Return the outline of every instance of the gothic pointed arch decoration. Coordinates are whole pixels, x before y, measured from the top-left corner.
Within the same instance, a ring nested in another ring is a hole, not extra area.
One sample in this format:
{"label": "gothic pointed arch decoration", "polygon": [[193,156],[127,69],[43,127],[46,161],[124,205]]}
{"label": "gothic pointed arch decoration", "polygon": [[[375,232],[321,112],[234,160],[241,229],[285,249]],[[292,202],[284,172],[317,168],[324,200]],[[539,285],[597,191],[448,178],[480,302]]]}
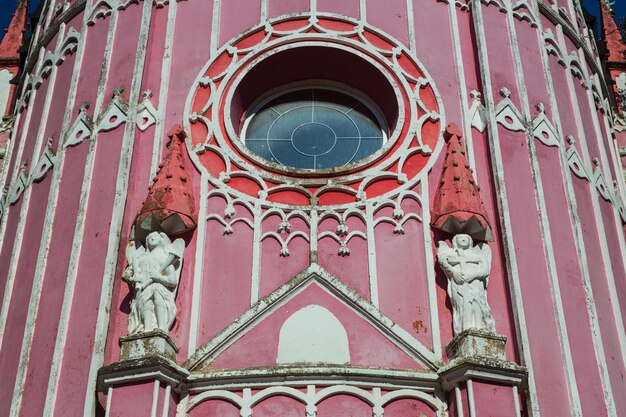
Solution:
{"label": "gothic pointed arch decoration", "polygon": [[[261,322],[272,317],[278,308],[284,306],[297,295],[313,285],[319,287],[331,297],[346,306],[365,321],[376,332],[383,336],[383,340],[395,349],[408,357],[414,364],[414,368],[420,369],[427,373],[436,372],[441,365],[441,361],[433,352],[414,337],[395,323],[389,318],[333,275],[317,264],[313,264],[294,277],[288,282],[254,305],[211,340],[199,347],[183,365],[189,372],[201,374],[208,369],[217,369],[216,360],[220,355],[240,340]],[[301,364],[294,368],[302,368]]]}
{"label": "gothic pointed arch decoration", "polygon": [[[444,121],[442,102],[433,80],[424,67],[401,43],[363,22],[333,15],[303,14],[279,18],[251,29],[219,50],[207,63],[196,79],[186,105],[185,128],[189,133],[192,158],[200,170],[206,172],[218,185],[243,198],[285,206],[343,206],[381,197],[401,188],[410,189],[432,165],[443,144],[441,132]],[[319,82],[333,87],[337,86],[362,93],[379,107],[388,124],[387,139],[381,149],[358,162],[334,168],[318,170],[295,169],[268,163],[247,150],[241,138],[241,125],[254,101],[291,85],[305,85]],[[360,69],[341,76],[320,62],[329,61],[344,60],[346,65]],[[279,71],[280,63],[290,64],[290,72]]]}

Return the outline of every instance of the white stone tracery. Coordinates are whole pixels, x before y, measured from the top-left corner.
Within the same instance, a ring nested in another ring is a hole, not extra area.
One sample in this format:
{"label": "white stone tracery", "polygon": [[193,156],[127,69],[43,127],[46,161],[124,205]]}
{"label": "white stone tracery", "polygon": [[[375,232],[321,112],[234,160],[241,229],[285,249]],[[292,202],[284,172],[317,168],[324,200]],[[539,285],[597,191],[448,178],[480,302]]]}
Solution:
{"label": "white stone tracery", "polygon": [[[304,404],[307,416],[316,416],[317,406],[325,400],[333,396],[342,394],[354,397],[368,404],[372,410],[373,416],[384,417],[384,407],[399,399],[414,399],[425,404],[435,412],[437,417],[447,417],[447,404],[431,394],[416,389],[404,388],[397,388],[383,394],[381,387],[376,386],[368,389],[346,384],[323,386],[309,384],[304,392],[288,386],[274,386],[265,388],[253,394],[250,388],[243,388],[241,395],[225,389],[207,390],[192,398],[183,411],[183,415],[187,416],[196,407],[204,401],[215,400],[225,400],[235,405],[240,411],[241,416],[252,417],[254,413],[254,407],[264,400],[274,396],[284,396],[292,398]],[[390,387],[385,387],[386,391]]]}

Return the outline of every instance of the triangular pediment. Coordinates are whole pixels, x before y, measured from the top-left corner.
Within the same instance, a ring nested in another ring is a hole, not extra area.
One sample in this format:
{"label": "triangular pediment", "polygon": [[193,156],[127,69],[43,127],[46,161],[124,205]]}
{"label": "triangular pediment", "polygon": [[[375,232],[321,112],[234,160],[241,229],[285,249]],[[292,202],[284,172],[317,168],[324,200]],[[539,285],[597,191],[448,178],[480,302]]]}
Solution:
{"label": "triangular pediment", "polygon": [[[312,265],[256,304],[206,344],[196,350],[184,366],[191,371],[201,372],[210,369],[238,367],[244,368],[262,365],[274,365],[274,363],[255,364],[253,360],[245,359],[259,357],[259,347],[269,347],[276,349],[278,333],[285,320],[285,313],[293,314],[312,298],[318,301],[331,311],[342,317],[343,325],[354,335],[351,342],[355,350],[360,349],[362,358],[364,346],[382,356],[395,357],[396,363],[413,364],[409,367],[435,371],[442,365],[436,355],[366,300],[316,263]],[[406,367],[380,363],[372,360],[371,367]],[[239,358],[229,364],[223,357]],[[361,362],[350,362],[354,366],[364,366]]]}

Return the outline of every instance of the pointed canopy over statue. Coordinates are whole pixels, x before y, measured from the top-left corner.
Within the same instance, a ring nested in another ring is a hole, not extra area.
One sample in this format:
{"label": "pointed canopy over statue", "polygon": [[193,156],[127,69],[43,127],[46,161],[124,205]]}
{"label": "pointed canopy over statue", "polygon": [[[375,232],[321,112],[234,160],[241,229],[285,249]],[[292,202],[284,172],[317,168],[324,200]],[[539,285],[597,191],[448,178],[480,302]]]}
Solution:
{"label": "pointed canopy over statue", "polygon": [[19,64],[20,55],[19,51],[24,41],[24,34],[28,10],[28,0],[20,0],[9,26],[0,44],[0,61],[15,61]]}
{"label": "pointed canopy over statue", "polygon": [[432,227],[453,235],[460,234],[466,234],[477,240],[488,241],[493,239],[487,214],[479,193],[480,189],[475,182],[473,175],[466,158],[465,149],[461,141],[462,134],[456,125],[452,124],[447,127],[444,136],[447,142],[447,148],[443,171],[436,194],[431,214]]}
{"label": "pointed canopy over statue", "polygon": [[183,152],[183,144],[186,136],[181,126],[177,124],[168,134],[170,139],[164,157],[141,209],[135,220],[135,239],[143,241],[151,232],[162,232],[170,237],[182,235],[196,228],[195,216],[196,216],[192,185]]}
{"label": "pointed canopy over statue", "polygon": [[604,0],[601,3],[601,12],[602,26],[604,34],[604,39],[606,43],[608,54],[607,60],[609,64],[626,64],[626,45],[624,45],[621,33],[617,25],[613,16],[613,11],[607,2]]}

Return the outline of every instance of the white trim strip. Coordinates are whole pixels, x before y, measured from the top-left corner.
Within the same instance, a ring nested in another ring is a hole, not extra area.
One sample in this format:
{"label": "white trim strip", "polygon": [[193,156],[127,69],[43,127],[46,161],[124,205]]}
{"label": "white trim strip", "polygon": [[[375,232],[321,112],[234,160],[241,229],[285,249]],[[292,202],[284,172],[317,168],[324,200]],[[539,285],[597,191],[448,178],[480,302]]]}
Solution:
{"label": "white trim strip", "polygon": [[[18,222],[15,235],[12,241],[13,245],[0,312],[0,348],[4,340],[4,332],[7,320],[8,312],[10,306],[16,274],[22,247],[22,236],[24,232],[32,187],[29,186],[30,180],[29,172],[36,163],[38,159],[38,153],[41,146],[41,126],[39,126],[35,144],[30,159],[30,163],[26,169],[27,182],[21,197],[22,200],[19,213]],[[22,168],[24,150],[30,128],[32,115],[39,89],[34,89],[31,94],[30,103],[28,107],[25,125],[22,130],[20,144],[14,167],[13,178],[11,182],[12,187]],[[39,57],[38,66],[42,65],[45,49],[42,47],[39,53]],[[11,205],[7,203],[3,218],[7,219],[10,212]],[[45,93],[47,94],[52,86],[49,83]],[[2,235],[2,242],[7,241]],[[5,250],[3,244],[1,250]],[[40,72],[37,67],[36,73]]]}
{"label": "white trim strip", "polygon": [[475,403],[474,398],[473,386],[473,382],[471,379],[466,382],[467,387],[468,403],[469,413],[470,417],[476,417]]}
{"label": "white trim strip", "polygon": [[501,232],[510,286],[510,290],[518,341],[523,364],[528,367],[528,389],[529,413],[530,417],[539,417],[540,413],[537,400],[537,394],[531,356],[525,316],[515,250],[515,245],[513,241],[512,227],[508,207],[507,191],[504,180],[503,164],[499,141],[498,128],[495,116],[494,98],[483,18],[482,13],[482,6],[479,1],[472,9],[480,68],[480,73],[485,94],[485,103],[488,116],[489,145],[493,167],[498,210],[500,216]]}
{"label": "white trim strip", "polygon": [[171,385],[167,384],[169,385],[166,385],[164,397],[162,413],[162,417],[168,417],[169,413],[170,402],[171,392]]}
{"label": "white trim strip", "polygon": [[260,23],[263,24],[267,22],[268,18],[268,0],[260,0],[261,4],[260,9],[261,7],[260,16]]}
{"label": "white trim strip", "polygon": [[203,284],[203,273],[205,266],[204,254],[205,248],[206,223],[208,199],[208,189],[209,183],[207,174],[202,172],[200,180],[200,203],[198,217],[196,247],[192,297],[190,317],[188,351],[189,358],[196,351],[197,347],[198,330],[202,288]]}
{"label": "white trim strip", "polygon": [[215,57],[218,49],[220,29],[220,20],[221,4],[221,0],[213,0],[212,23],[211,31],[210,48],[210,56]]}
{"label": "white trim strip", "polygon": [[407,18],[408,38],[409,44],[408,46],[410,51],[414,54],[416,53],[416,45],[415,24],[413,4],[413,0],[406,0],[406,9]]}
{"label": "white trim strip", "polygon": [[368,203],[365,208],[366,225],[367,235],[367,246],[368,252],[367,256],[368,262],[368,271],[370,294],[370,303],[377,308],[379,308],[379,302],[378,279],[377,270],[375,237],[374,216],[374,209],[371,203]]}
{"label": "white trim strip", "polygon": [[464,417],[463,407],[461,393],[459,386],[457,386],[453,389],[455,389],[455,397],[456,403],[457,417]]}
{"label": "white trim strip", "polygon": [[113,392],[113,387],[110,386],[107,391],[107,397],[106,404],[105,417],[110,417],[110,413],[112,400]]}
{"label": "white trim strip", "polygon": [[433,244],[431,236],[429,197],[429,184],[428,179],[425,175],[420,182],[421,188],[422,224],[422,228],[424,243],[424,254],[427,282],[428,302],[431,330],[433,348],[433,352],[440,361],[442,357],[438,304],[436,288],[437,288],[433,252]]}
{"label": "white trim strip", "polygon": [[[550,284],[561,353],[564,360],[564,369],[572,417],[582,417],[582,412],[573,363],[566,322],[562,303],[562,299],[551,234],[551,230],[548,216],[539,163],[537,157],[535,141],[532,132],[526,131],[526,141],[528,146],[531,171],[542,234],[543,247]],[[507,15],[509,34],[516,74],[516,81],[522,104],[525,120],[532,120],[528,95],[517,36],[515,24],[511,10]]]}
{"label": "white trim strip", "polygon": [[[81,243],[84,230],[86,213],[88,208],[90,189],[95,157],[97,133],[95,130],[90,140],[86,162],[76,222],[70,255],[67,279],[53,356],[44,409],[44,416],[53,416],[63,361],[71,309],[73,302],[78,266],[82,249]],[[98,116],[103,106],[105,88],[109,73],[113,38],[117,22],[118,11],[114,8],[109,19],[109,26],[106,41],[105,52],[102,63],[103,70],[100,78],[96,100],[93,115]],[[75,72],[73,80],[78,80],[78,76],[84,56],[84,49],[88,35],[87,24],[90,14],[86,9],[84,16],[81,41],[78,48],[75,64]]]}
{"label": "white trim strip", "polygon": [[516,417],[521,417],[521,411],[519,395],[518,390],[518,388],[515,384],[512,388],[513,397],[515,410],[516,413]]}
{"label": "white trim strip", "polygon": [[111,301],[121,236],[121,232],[124,216],[124,211],[128,188],[135,136],[137,128],[135,123],[142,82],[151,19],[153,7],[151,1],[144,1],[143,11],[132,81],[129,95],[128,120],[124,127],[124,133],[118,172],[116,181],[114,206],[110,224],[108,245],[99,303],[90,368],[85,397],[84,415],[94,415],[96,399],[95,395],[98,369],[103,365],[110,311]]}
{"label": "white trim strip", "polygon": [[[598,364],[603,385],[605,401],[609,415],[613,417],[617,416],[612,394],[610,377],[608,371],[598,316],[594,301],[593,290],[584,240],[584,236],[578,215],[578,206],[575,192],[572,181],[571,172],[568,166],[564,145],[561,150],[562,168],[566,183],[568,188],[572,219],[577,244],[579,248],[579,257],[583,274],[583,284],[587,301],[588,313],[590,320]],[[580,109],[574,86],[573,76],[570,70],[566,68],[566,75],[571,104],[578,133],[584,135],[584,130],[580,116]],[[563,49],[565,45],[562,27],[557,25],[557,32]],[[556,97],[552,81],[550,81],[551,91],[551,100],[553,100],[553,106],[556,105]],[[555,118],[558,128],[562,131],[560,116],[555,111]],[[595,185],[590,184],[592,196],[595,191]],[[549,59],[544,49],[545,60]]]}
{"label": "white trim strip", "polygon": [[448,5],[454,58],[456,72],[459,97],[459,101],[461,105],[462,125],[462,129],[467,152],[467,159],[470,167],[473,171],[475,179],[478,180],[476,170],[473,141],[472,128],[472,120],[469,119],[470,115],[469,110],[467,85],[466,83],[464,66],[460,36],[458,24],[457,11],[454,1],[448,1]]}
{"label": "white trim strip", "polygon": [[169,4],[167,22],[166,34],[163,55],[163,61],[161,69],[161,83],[159,91],[159,101],[158,108],[159,116],[156,121],[151,166],[149,180],[150,183],[156,174],[161,157],[164,134],[166,127],[164,126],[167,112],[167,108],[169,87],[169,82],[171,73],[172,53],[173,38],[176,20],[176,10],[177,0],[172,0]]}
{"label": "white trim strip", "polygon": [[[611,278],[607,277],[609,292],[611,303],[615,317],[617,330],[621,347],[622,361],[626,369],[626,331],[622,317],[622,310],[615,283],[616,278],[614,273],[606,236],[606,229],[604,225],[604,219],[601,214],[600,206],[598,203],[598,212],[601,223],[598,226],[599,231],[605,231],[605,233],[599,232],[603,256],[606,262],[610,266]],[[602,131],[595,106],[592,90],[590,86],[587,90],[588,103],[592,116],[597,144],[600,151],[601,168],[604,168],[604,177],[607,181],[607,185],[612,188],[613,184],[608,158],[604,147]],[[581,50],[579,54],[584,75],[586,79],[591,80],[591,77],[588,71],[585,55]],[[614,219],[617,235],[623,236],[620,218],[615,209],[613,209]],[[586,138],[580,142],[583,149],[583,153],[589,152],[587,147]],[[626,261],[622,255],[622,264],[626,272]],[[624,246],[620,244],[620,251],[623,256],[624,253]],[[598,194],[595,184],[589,184],[594,187],[596,197]],[[594,199],[599,203],[599,199]],[[609,229],[608,233],[612,233]]]}
{"label": "white trim strip", "polygon": [[251,282],[250,305],[254,305],[259,300],[260,288],[261,263],[262,227],[262,205],[255,202],[254,207],[253,221],[254,219],[253,242],[252,265]]}
{"label": "white trim strip", "polygon": [[151,411],[151,417],[157,417],[158,406],[159,398],[159,394],[160,382],[158,379],[154,381],[153,391],[153,395]]}
{"label": "white trim strip", "polygon": [[[61,146],[62,137],[58,137],[57,157],[52,175],[44,223],[41,235],[41,239],[37,257],[27,315],[15,383],[9,416],[15,417],[19,414],[21,406],[26,374],[29,364],[31,347],[35,329],[35,320],[37,316],[43,283],[44,274],[52,231],[52,227],[55,215],[60,178],[62,171],[59,167],[59,161],[64,150]],[[51,103],[56,90],[56,80],[59,66],[53,65],[51,72],[42,114],[42,118],[37,137],[38,147],[33,154],[34,156],[39,154],[48,123]],[[61,23],[57,38],[58,43],[63,41],[65,30],[65,24]]]}

